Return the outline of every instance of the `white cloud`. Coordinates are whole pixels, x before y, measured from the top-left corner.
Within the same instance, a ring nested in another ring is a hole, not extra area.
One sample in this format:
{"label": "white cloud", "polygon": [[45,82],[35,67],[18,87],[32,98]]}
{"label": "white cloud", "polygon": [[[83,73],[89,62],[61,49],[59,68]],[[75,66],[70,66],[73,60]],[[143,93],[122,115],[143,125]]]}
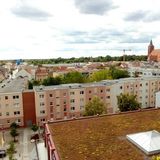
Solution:
{"label": "white cloud", "polygon": [[[124,48],[131,48],[132,52],[127,54],[135,53],[133,54],[147,54],[147,46],[150,39],[152,39],[157,49],[160,39],[158,36],[160,34],[159,27],[160,29],[159,16],[159,7],[160,2],[157,0],[136,0],[132,1],[120,0],[94,0],[91,4],[91,0],[82,1],[76,0],[60,0],[56,1],[50,0],[15,0],[14,2],[10,0],[6,0],[0,3],[0,17],[1,21],[0,34],[0,59],[35,58],[71,57],[90,56],[104,56],[108,54],[113,56],[117,55],[121,55]],[[144,20],[136,20],[140,14],[142,18],[144,15]],[[154,13],[152,10],[154,7]]]}

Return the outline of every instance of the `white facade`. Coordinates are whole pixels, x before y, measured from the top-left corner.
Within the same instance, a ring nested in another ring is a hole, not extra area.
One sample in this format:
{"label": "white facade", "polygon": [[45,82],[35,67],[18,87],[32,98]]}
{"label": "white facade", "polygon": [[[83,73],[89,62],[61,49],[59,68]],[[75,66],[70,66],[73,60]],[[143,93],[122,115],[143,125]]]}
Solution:
{"label": "white facade", "polygon": [[156,99],[155,106],[156,108],[160,108],[160,91],[158,92],[156,92]]}

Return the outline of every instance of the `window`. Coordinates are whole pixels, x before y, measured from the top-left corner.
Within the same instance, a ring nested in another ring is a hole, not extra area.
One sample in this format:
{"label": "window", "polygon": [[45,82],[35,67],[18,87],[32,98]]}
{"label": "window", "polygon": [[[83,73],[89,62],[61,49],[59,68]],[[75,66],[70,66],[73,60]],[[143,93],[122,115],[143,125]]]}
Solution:
{"label": "window", "polygon": [[41,119],[41,122],[44,122],[45,120],[45,118]]}
{"label": "window", "polygon": [[21,123],[21,119],[17,119],[16,122],[17,123]]}
{"label": "window", "polygon": [[50,102],[50,105],[53,105],[53,102]]}
{"label": "window", "polygon": [[80,98],[80,102],[84,102],[84,98]]}
{"label": "window", "polygon": [[142,84],[139,85],[142,86]]}
{"label": "window", "polygon": [[72,105],[71,110],[75,110],[75,107],[73,106]]}
{"label": "window", "polygon": [[9,112],[6,112],[6,116],[9,116]]}
{"label": "window", "polygon": [[70,102],[73,103],[76,101],[73,99],[71,99]]}
{"label": "window", "polygon": [[40,98],[44,98],[44,94],[40,94],[39,97]]}
{"label": "window", "polygon": [[120,86],[120,90],[121,89],[124,87]]}
{"label": "window", "polygon": [[74,95],[76,93],[74,92],[70,92],[70,95]]}
{"label": "window", "polygon": [[0,116],[2,116],[2,113],[0,113]]}
{"label": "window", "polygon": [[65,91],[63,94],[64,97],[67,95]]}
{"label": "window", "polygon": [[14,107],[19,107],[19,103],[14,103]]}
{"label": "window", "polygon": [[84,94],[84,91],[80,91],[80,94]]}
{"label": "window", "polygon": [[5,96],[5,100],[8,100],[8,96]]}
{"label": "window", "polygon": [[20,113],[20,111],[16,111],[15,110],[14,115],[19,115]]}
{"label": "window", "polygon": [[91,90],[89,90],[89,93],[91,93]]}
{"label": "window", "polygon": [[148,86],[148,83],[146,83],[146,86]]}
{"label": "window", "polygon": [[53,112],[53,107],[50,107],[50,112]]}
{"label": "window", "polygon": [[64,107],[64,111],[67,111],[67,109],[68,108]]}
{"label": "window", "polygon": [[110,92],[110,89],[106,89],[106,92]]}
{"label": "window", "polygon": [[105,97],[108,99],[110,99],[110,96]]}
{"label": "window", "polygon": [[84,106],[80,106],[80,110],[83,110],[84,108]]}
{"label": "window", "polygon": [[100,90],[101,93],[103,93],[103,90]]}
{"label": "window", "polygon": [[45,114],[45,110],[41,110],[40,113],[41,114]]}
{"label": "window", "polygon": [[7,120],[8,125],[10,122],[10,120]]}
{"label": "window", "polygon": [[44,102],[40,102],[40,106],[44,106],[45,105]]}
{"label": "window", "polygon": [[91,98],[89,98],[89,101],[91,101]]}
{"label": "window", "polygon": [[13,95],[13,99],[19,99],[19,95],[15,95],[14,97]]}
{"label": "window", "polygon": [[49,94],[49,97],[53,97],[53,95],[51,94]]}
{"label": "window", "polygon": [[66,104],[66,100],[65,101],[64,99],[63,104]]}

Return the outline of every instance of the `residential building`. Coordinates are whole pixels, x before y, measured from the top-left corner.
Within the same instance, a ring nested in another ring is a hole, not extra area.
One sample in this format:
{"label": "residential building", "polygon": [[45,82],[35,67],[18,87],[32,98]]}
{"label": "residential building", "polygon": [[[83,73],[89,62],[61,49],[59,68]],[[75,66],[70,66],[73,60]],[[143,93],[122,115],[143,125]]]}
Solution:
{"label": "residential building", "polygon": [[19,79],[9,81],[9,83],[7,82],[6,84],[2,84],[0,90],[0,125],[5,127],[9,127],[12,122],[16,122],[17,123],[21,126],[24,126],[24,122],[23,117],[24,117],[23,106],[23,100],[22,91],[27,88],[27,83],[26,79],[21,78],[17,78]]}
{"label": "residential building", "polygon": [[117,96],[123,93],[127,94],[132,94],[136,95],[139,103],[141,103],[142,108],[146,108],[155,107],[156,97],[156,92],[160,92],[160,77],[151,77],[131,78],[127,78],[115,80],[104,80],[100,82],[89,83],[79,84],[78,83],[72,84],[66,84],[51,86],[36,86],[31,90],[27,90],[27,79],[18,77],[20,78],[13,80],[8,83],[1,85],[0,96],[0,123],[8,126],[14,121],[18,122],[22,126],[28,126],[34,123],[41,125],[47,121],[52,121],[64,119],[77,118],[83,116],[86,104],[95,96],[99,97],[105,105],[108,114],[119,113],[117,102]]}

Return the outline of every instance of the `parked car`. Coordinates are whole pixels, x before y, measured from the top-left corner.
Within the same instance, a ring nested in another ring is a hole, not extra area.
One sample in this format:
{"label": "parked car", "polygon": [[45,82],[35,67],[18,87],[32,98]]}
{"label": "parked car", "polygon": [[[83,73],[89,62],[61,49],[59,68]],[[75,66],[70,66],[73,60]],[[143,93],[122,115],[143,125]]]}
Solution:
{"label": "parked car", "polygon": [[6,151],[4,150],[0,150],[0,158],[2,158],[6,156]]}

